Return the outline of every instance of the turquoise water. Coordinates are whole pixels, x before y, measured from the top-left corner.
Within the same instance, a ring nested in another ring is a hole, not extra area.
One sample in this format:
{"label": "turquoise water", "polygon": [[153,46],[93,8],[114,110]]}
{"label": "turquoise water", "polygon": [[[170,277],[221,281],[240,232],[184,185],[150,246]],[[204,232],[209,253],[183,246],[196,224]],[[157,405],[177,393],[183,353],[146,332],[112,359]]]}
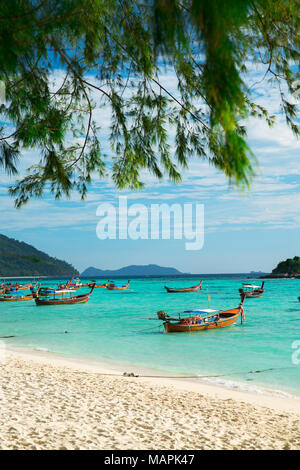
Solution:
{"label": "turquoise water", "polygon": [[[203,281],[203,290],[196,293],[172,294],[165,292],[164,285],[182,287],[197,284],[199,278],[189,279],[146,278],[132,280],[129,291],[110,291],[96,288],[87,304],[63,306],[37,307],[33,301],[6,303],[0,303],[0,336],[16,336],[3,340],[12,345],[45,350],[70,356],[96,359],[120,365],[148,367],[162,372],[181,373],[192,375],[224,375],[220,380],[225,384],[239,383],[250,388],[264,387],[300,395],[300,364],[292,364],[292,354],[299,360],[300,356],[297,352],[300,348],[300,280],[265,280],[265,294],[259,299],[246,299],[244,307],[246,321],[226,328],[201,332],[165,334],[160,321],[155,319],[158,309],[173,314],[183,310],[197,308],[208,308],[208,292],[211,297],[210,309],[227,309],[236,307],[240,300],[238,289],[248,279],[208,279]],[[274,368],[277,370],[254,374],[245,374],[251,370],[258,370]],[[43,285],[55,286],[58,281],[44,281]],[[254,283],[260,285],[261,280],[250,279]],[[89,288],[81,288],[79,292],[85,292]]]}

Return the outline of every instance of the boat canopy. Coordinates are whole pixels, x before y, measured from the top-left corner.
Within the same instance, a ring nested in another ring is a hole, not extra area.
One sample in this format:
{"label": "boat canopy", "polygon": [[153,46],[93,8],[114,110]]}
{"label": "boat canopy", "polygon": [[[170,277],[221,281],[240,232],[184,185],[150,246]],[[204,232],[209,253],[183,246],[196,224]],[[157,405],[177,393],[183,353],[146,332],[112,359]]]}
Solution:
{"label": "boat canopy", "polygon": [[201,313],[205,314],[218,312],[216,311],[218,310],[209,309],[199,309],[195,310],[189,310],[182,312],[184,313],[188,313],[203,314]]}
{"label": "boat canopy", "polygon": [[245,288],[261,288],[261,286],[252,285],[248,284],[243,284]]}

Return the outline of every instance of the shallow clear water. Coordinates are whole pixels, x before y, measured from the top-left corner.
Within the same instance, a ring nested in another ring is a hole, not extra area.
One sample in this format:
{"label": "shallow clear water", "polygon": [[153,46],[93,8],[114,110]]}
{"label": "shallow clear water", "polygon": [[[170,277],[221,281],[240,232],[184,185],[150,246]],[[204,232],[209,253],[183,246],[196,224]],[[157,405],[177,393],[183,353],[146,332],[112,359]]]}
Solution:
{"label": "shallow clear water", "polygon": [[[300,316],[300,280],[266,280],[263,297],[256,299],[246,299],[244,308],[246,321],[226,328],[201,332],[165,334],[160,321],[156,319],[156,312],[160,309],[172,314],[183,310],[197,308],[208,308],[208,292],[211,297],[210,309],[229,309],[237,306],[240,300],[238,289],[246,279],[208,279],[203,281],[203,290],[196,293],[172,294],[165,292],[164,285],[183,287],[197,284],[199,278],[189,279],[145,278],[132,280],[129,291],[108,291],[104,289],[95,289],[88,303],[80,305],[37,307],[33,301],[6,303],[0,303],[0,336],[16,335],[12,338],[3,340],[9,344],[37,349],[42,349],[71,356],[91,358],[112,363],[147,367],[168,372],[195,375],[224,375],[221,379],[223,383],[240,382],[249,387],[262,386],[300,395],[300,364],[293,363],[292,356],[300,362]],[[275,368],[275,370],[252,374],[246,374],[247,371]],[[56,285],[58,281],[44,281],[43,285]],[[252,280],[253,284],[260,284],[261,280]],[[80,293],[86,292],[89,288],[81,288]]]}

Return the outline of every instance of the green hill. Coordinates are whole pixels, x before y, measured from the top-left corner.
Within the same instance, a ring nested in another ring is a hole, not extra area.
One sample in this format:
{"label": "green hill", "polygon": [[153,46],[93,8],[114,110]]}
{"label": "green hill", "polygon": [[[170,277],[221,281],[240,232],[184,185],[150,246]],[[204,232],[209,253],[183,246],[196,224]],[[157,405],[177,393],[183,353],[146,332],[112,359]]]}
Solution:
{"label": "green hill", "polygon": [[279,263],[275,269],[273,269],[272,274],[281,274],[296,275],[300,275],[300,257],[298,256],[293,257],[295,258],[290,258],[286,260]]}
{"label": "green hill", "polygon": [[73,266],[64,261],[54,258],[26,243],[18,241],[0,234],[0,277],[33,276],[31,277],[42,276],[59,276],[68,277],[77,276],[79,273]]}

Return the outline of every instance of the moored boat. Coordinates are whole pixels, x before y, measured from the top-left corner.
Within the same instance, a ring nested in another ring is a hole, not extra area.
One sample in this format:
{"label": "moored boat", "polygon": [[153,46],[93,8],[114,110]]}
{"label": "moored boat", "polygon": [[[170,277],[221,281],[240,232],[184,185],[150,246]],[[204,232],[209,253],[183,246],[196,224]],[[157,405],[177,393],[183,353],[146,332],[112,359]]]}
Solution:
{"label": "moored boat", "polygon": [[83,286],[80,280],[81,279],[76,278],[77,279],[72,279],[66,283],[64,284],[58,284],[58,289],[69,289],[76,290]]}
{"label": "moored boat", "polygon": [[129,288],[130,281],[129,279],[127,284],[117,284],[113,281],[108,281],[106,288],[109,290],[125,290]]}
{"label": "moored boat", "polygon": [[172,317],[164,311],[157,312],[158,319],[163,321],[163,323],[166,333],[177,332],[186,332],[201,331],[211,329],[221,328],[235,324],[241,314],[242,322],[245,318],[243,308],[245,296],[243,296],[241,301],[237,308],[221,311],[206,309],[187,311],[183,311],[184,317],[180,314],[176,317]]}
{"label": "moored boat", "polygon": [[95,285],[95,288],[107,288],[109,284],[108,281],[107,283],[98,285]]}
{"label": "moored boat", "polygon": [[95,286],[93,285],[91,288],[90,292],[87,293],[74,296],[56,298],[56,295],[54,294],[50,297],[42,297],[42,299],[39,295],[39,291],[36,292],[32,289],[33,297],[37,306],[62,305],[84,303],[88,302],[89,299],[93,291]]}
{"label": "moored boat", "polygon": [[69,284],[70,289],[71,288],[78,289],[82,286],[82,284],[79,278],[75,278],[77,279],[72,279]]}
{"label": "moored boat", "polygon": [[33,295],[32,293],[23,295],[21,295],[16,291],[12,291],[14,292],[4,293],[0,298],[0,302],[4,302],[21,301],[31,300],[33,299]]}
{"label": "moored boat", "polygon": [[[98,288],[106,288],[108,286],[108,282],[107,282],[103,284],[97,285],[96,283],[95,285],[95,289]],[[97,282],[95,281],[91,281],[91,282],[83,284],[82,283],[82,287],[91,287],[92,284]]]}
{"label": "moored boat", "polygon": [[241,296],[244,295],[245,295],[246,298],[257,298],[261,296],[264,292],[263,286],[264,288],[264,283],[263,281],[261,286],[252,285],[252,284],[243,283],[243,288],[240,288],[239,291]]}
{"label": "moored boat", "polygon": [[33,282],[26,284],[14,283],[16,284],[8,283],[4,286],[6,293],[10,293],[17,291],[30,289],[32,287],[37,287],[39,283],[36,281],[35,283]]}
{"label": "moored boat", "polygon": [[36,283],[32,282],[27,284],[19,285],[17,289],[18,290],[26,290],[31,288],[32,287],[37,287],[39,283],[38,284],[38,280]]}
{"label": "moored boat", "polygon": [[180,293],[191,292],[195,292],[202,289],[201,285],[203,281],[201,279],[200,283],[194,286],[185,288],[172,288],[165,286],[164,286],[167,291],[167,292],[172,293]]}

